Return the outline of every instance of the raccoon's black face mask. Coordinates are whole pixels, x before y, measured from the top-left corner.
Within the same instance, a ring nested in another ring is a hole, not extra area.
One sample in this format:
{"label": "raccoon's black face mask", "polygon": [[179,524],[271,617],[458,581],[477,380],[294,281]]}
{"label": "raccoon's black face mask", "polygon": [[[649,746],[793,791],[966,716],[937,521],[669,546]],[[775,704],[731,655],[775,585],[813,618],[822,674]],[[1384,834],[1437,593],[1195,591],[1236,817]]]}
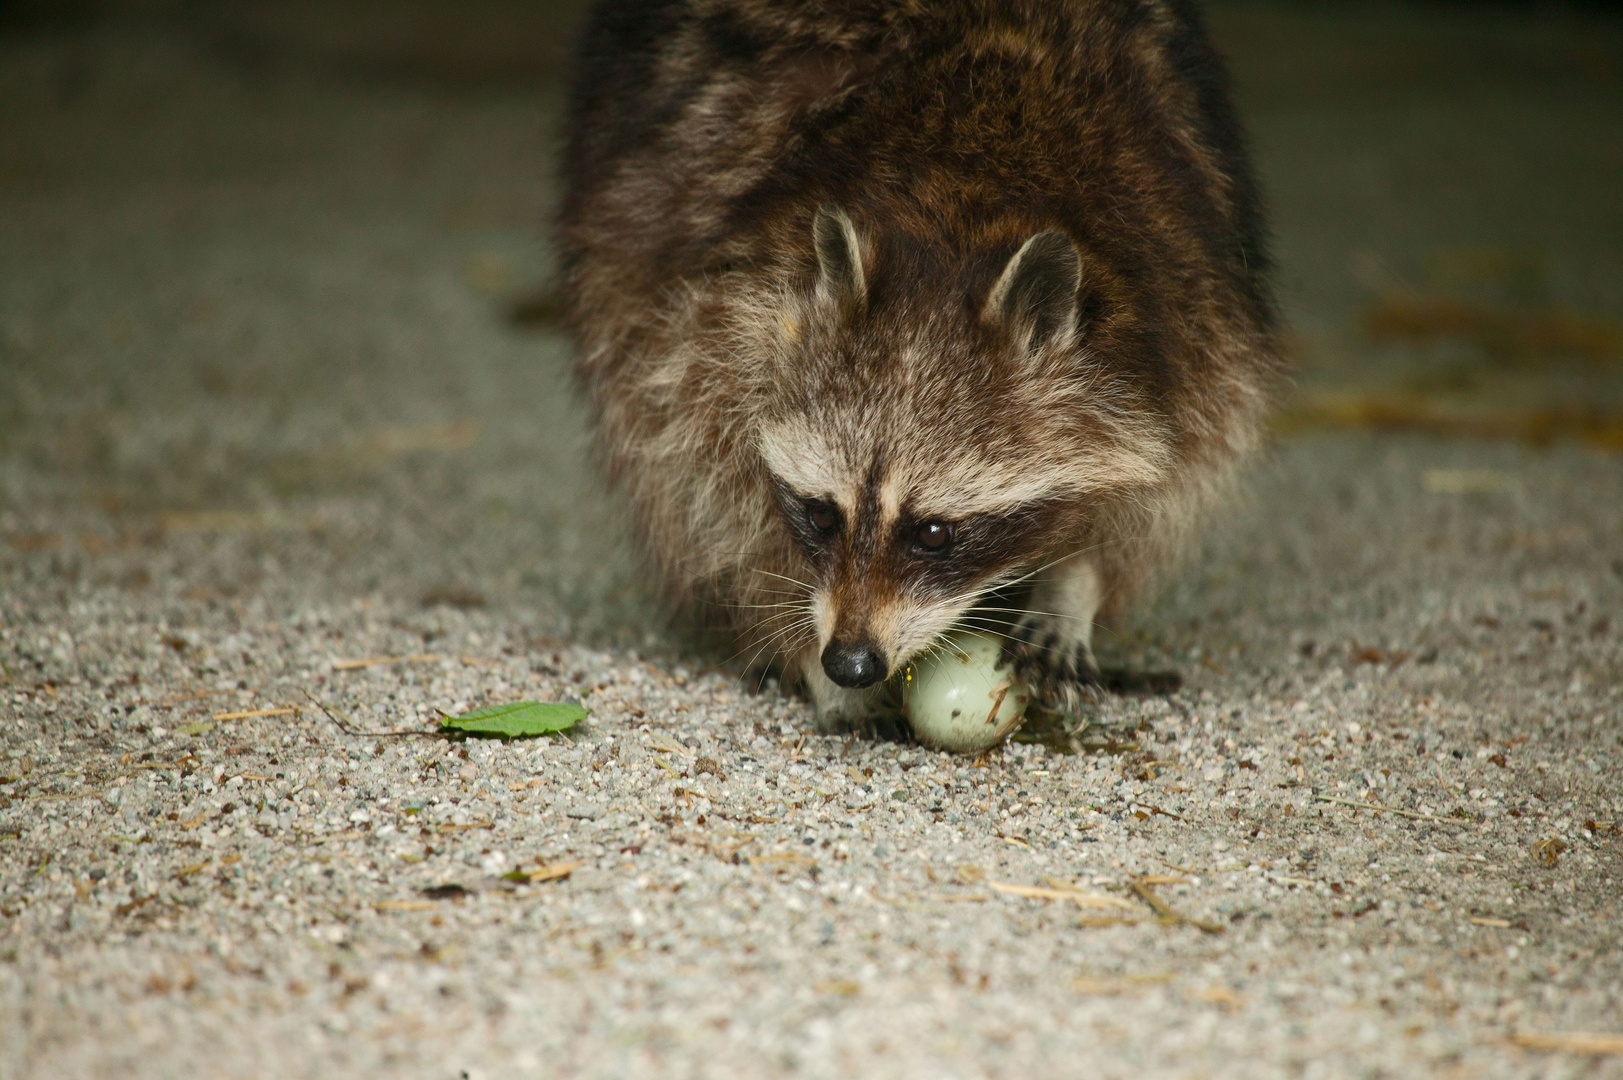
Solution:
{"label": "raccoon's black face mask", "polygon": [[887,278],[900,272],[892,263],[867,257],[856,227],[838,207],[824,206],[811,228],[816,271],[811,288],[762,324],[780,327],[773,368],[763,380],[772,400],[757,426],[756,443],[770,473],[782,521],[817,581],[811,606],[829,676],[842,685],[859,685],[896,667],[951,628],[988,591],[1017,578],[1061,546],[1086,512],[1090,490],[1154,477],[1164,446],[1150,433],[1108,428],[1099,418],[1111,399],[1081,365],[1084,343],[1077,327],[1081,264],[1075,243],[1059,232],[1036,232],[974,279],[975,295],[935,295],[942,286],[901,288]]}
{"label": "raccoon's black face mask", "polygon": [[852,497],[828,492],[807,496],[781,481],[776,486],[778,506],[790,534],[813,571],[815,582],[811,604],[822,647],[825,672],[840,686],[857,687],[875,684],[958,622],[990,590],[1017,577],[1050,549],[1070,508],[1045,500],[997,513],[974,513],[955,519],[920,513],[905,500],[887,500],[882,479],[876,474]]}

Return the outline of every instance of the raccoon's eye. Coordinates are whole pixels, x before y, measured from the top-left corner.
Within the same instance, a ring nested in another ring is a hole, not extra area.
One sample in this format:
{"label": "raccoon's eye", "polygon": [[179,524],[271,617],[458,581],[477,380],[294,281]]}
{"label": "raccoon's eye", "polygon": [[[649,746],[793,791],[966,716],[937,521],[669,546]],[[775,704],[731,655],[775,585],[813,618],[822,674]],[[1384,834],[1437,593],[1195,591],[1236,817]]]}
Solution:
{"label": "raccoon's eye", "polygon": [[829,502],[809,501],[806,505],[808,519],[816,530],[825,536],[830,536],[838,531],[841,521],[838,508]]}
{"label": "raccoon's eye", "polygon": [[952,524],[938,521],[929,521],[922,524],[915,534],[915,541],[919,548],[933,554],[943,553],[951,547],[954,539]]}

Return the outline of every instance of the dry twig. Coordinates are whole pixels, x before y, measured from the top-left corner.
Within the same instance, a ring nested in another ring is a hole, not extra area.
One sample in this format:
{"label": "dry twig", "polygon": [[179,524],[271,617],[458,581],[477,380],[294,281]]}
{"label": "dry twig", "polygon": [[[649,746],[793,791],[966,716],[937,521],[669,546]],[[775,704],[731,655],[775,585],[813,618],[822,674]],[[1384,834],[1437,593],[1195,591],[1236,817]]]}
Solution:
{"label": "dry twig", "polygon": [[218,713],[212,715],[211,721],[223,721],[289,715],[297,715],[300,710],[295,706],[264,709]]}
{"label": "dry twig", "polygon": [[1128,878],[1129,885],[1136,894],[1165,920],[1194,926],[1207,934],[1222,934],[1226,929],[1218,924],[1206,922],[1180,914],[1154,892],[1144,879],[1130,874]]}
{"label": "dry twig", "polygon": [[1082,908],[1132,910],[1133,906],[1122,898],[1072,888],[1027,886],[988,880],[984,880],[985,885],[1001,893],[1035,899],[1072,901]]}
{"label": "dry twig", "polygon": [[336,726],[344,733],[353,737],[383,738],[402,737],[425,737],[433,739],[447,740],[452,736],[448,733],[437,731],[372,731],[356,728],[341,711],[329,708],[306,690],[305,696]]}
{"label": "dry twig", "polygon": [[1361,809],[1378,813],[1388,813],[1412,819],[1443,824],[1462,824],[1467,823],[1460,820],[1424,814],[1383,805],[1323,795],[1314,795],[1313,800]]}
{"label": "dry twig", "polygon": [[1546,1033],[1524,1032],[1511,1035],[1509,1041],[1525,1049],[1596,1055],[1623,1055],[1623,1035],[1607,1033],[1569,1032],[1554,1032]]}

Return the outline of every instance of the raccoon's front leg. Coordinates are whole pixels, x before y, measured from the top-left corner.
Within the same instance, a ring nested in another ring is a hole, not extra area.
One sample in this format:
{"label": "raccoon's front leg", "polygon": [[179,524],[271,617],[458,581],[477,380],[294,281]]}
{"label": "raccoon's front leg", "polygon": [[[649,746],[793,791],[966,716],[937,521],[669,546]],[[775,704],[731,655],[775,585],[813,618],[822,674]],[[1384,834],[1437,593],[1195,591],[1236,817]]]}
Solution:
{"label": "raccoon's front leg", "polygon": [[1101,577],[1094,563],[1073,558],[1039,579],[1031,592],[1026,611],[1011,628],[1004,647],[1004,658],[1048,707],[1064,713],[1075,712],[1100,681],[1091,646],[1093,624],[1103,596]]}
{"label": "raccoon's front leg", "polygon": [[814,647],[802,658],[799,666],[803,674],[805,686],[817,710],[819,726],[826,731],[836,731],[845,726],[860,725],[877,711],[885,692],[883,684],[863,689],[848,689],[835,684],[824,671],[817,651]]}

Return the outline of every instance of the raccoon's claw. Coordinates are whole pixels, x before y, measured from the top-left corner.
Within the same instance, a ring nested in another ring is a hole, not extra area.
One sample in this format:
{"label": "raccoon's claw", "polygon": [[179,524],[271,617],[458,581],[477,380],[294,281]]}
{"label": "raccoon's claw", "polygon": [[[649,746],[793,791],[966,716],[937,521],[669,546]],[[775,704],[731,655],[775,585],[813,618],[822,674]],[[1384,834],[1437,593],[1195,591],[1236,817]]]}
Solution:
{"label": "raccoon's claw", "polygon": [[1022,678],[1046,707],[1061,713],[1075,713],[1084,701],[1092,700],[1100,686],[1100,677],[1088,641],[1079,642],[1056,631],[1039,626],[1020,624],[1006,637],[1002,652],[1003,662]]}

